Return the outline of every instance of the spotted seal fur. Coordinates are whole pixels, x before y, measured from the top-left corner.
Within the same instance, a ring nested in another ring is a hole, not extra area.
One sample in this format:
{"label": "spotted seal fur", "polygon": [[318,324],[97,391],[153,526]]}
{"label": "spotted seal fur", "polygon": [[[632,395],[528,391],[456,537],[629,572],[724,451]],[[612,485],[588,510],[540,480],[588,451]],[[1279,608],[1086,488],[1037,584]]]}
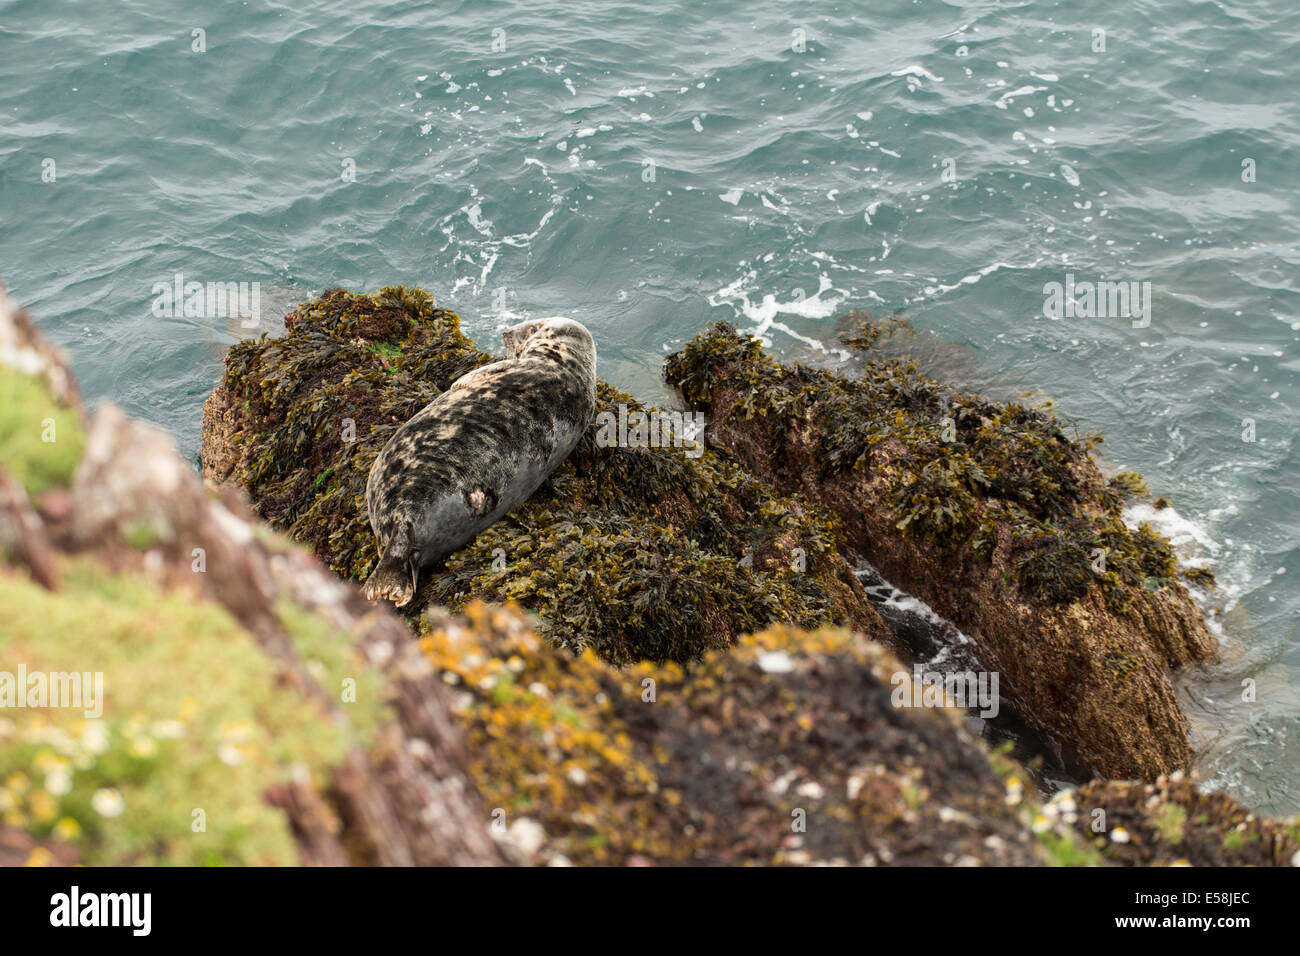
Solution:
{"label": "spotted seal fur", "polygon": [[392,600],[399,608],[411,602],[418,588],[420,572],[441,562],[530,496],[572,451],[593,419],[596,395],[596,352],[593,338],[583,324],[563,316],[526,321],[503,332],[507,358],[461,375],[447,390],[397,430],[374,461],[367,478],[367,508],[381,558],[363,587],[367,598]]}

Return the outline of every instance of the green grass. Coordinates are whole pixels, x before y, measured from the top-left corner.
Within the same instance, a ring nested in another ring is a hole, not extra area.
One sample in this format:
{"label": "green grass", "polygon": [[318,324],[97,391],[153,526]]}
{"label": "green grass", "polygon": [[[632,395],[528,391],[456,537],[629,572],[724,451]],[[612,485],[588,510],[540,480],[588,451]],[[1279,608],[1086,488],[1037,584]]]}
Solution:
{"label": "green grass", "polygon": [[76,413],[59,405],[41,381],[6,368],[0,368],[0,464],[14,476],[31,495],[37,495],[53,486],[69,484],[83,448],[84,435]]}
{"label": "green grass", "polygon": [[[319,703],[281,681],[270,659],[223,608],[185,594],[161,592],[156,585],[128,575],[112,575],[87,560],[66,565],[62,590],[49,593],[23,576],[0,571],[0,660],[25,663],[28,672],[102,672],[103,715],[89,720],[79,708],[6,708],[0,721],[0,820],[42,838],[53,832],[73,844],[87,864],[261,865],[297,863],[297,847],[284,814],[266,802],[267,788],[299,771],[323,789],[349,743],[349,724],[338,725]],[[292,620],[295,646],[334,673],[352,670],[342,650],[349,640],[314,620]],[[358,723],[366,727],[380,711],[373,679],[359,673]],[[195,809],[205,812],[205,830],[194,831]],[[120,798],[121,813],[106,817],[103,809]]]}

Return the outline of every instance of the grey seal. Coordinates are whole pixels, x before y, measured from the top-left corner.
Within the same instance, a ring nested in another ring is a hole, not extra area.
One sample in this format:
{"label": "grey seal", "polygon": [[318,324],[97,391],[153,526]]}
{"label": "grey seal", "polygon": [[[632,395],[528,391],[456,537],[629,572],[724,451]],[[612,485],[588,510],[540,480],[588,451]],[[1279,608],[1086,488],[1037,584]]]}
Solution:
{"label": "grey seal", "polygon": [[580,322],[564,317],[550,317],[523,322],[502,333],[508,358],[468,372],[397,430],[374,461],[368,475],[366,497],[370,523],[377,540],[379,562],[363,587],[368,599],[388,598],[401,608],[415,597],[421,571],[439,564],[529,497],[574,449],[592,420],[596,401],[596,346],[590,333]]}

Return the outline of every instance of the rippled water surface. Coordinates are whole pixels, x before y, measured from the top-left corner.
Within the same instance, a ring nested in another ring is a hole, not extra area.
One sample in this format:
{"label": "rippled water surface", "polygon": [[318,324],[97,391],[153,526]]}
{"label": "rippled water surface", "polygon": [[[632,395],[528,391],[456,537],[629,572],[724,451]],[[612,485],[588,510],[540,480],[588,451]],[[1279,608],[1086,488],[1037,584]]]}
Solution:
{"label": "rippled water surface", "polygon": [[[90,400],[110,399],[172,431],[188,455],[197,455],[201,403],[219,376],[223,349],[245,331],[239,321],[153,315],[153,284],[174,280],[259,282],[265,326],[298,299],[328,287],[420,283],[463,316],[467,332],[485,342],[520,316],[566,313],[586,322],[599,342],[602,375],[646,400],[660,399],[662,356],[718,318],[760,332],[783,357],[827,359],[832,317],[850,307],[905,312],[917,329],[961,345],[960,382],[1005,396],[1026,388],[1046,391],[1081,428],[1104,430],[1109,463],[1139,470],[1177,507],[1166,528],[1216,563],[1224,661],[1181,679],[1205,778],[1270,814],[1300,811],[1298,539],[1297,338],[1300,321],[1300,112],[1300,10],[1292,1],[1021,3],[862,2],[566,3],[85,3],[0,0],[0,277],[70,355]],[[1075,278],[1152,282],[1152,319],[1045,317],[1043,285]],[[1255,681],[1256,700],[1242,701],[1244,679]]]}

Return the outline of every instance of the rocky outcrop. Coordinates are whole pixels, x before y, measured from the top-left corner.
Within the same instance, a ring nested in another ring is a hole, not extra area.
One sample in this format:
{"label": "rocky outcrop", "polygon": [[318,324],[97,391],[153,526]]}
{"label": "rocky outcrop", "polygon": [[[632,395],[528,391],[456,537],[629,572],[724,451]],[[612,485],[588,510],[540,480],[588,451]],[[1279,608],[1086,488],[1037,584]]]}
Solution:
{"label": "rocky outcrop", "polygon": [[731,650],[710,652],[688,670],[671,663],[614,668],[589,651],[573,660],[506,613],[476,604],[468,609],[468,625],[436,609],[426,616],[421,643],[458,693],[454,707],[467,729],[474,778],[491,805],[528,816],[536,836],[539,862],[697,864],[1035,865],[1049,858],[1016,809],[988,751],[963,726],[955,708],[894,708],[893,676],[904,672],[896,658],[864,637],[837,628],[808,633],[781,626],[744,637]]}
{"label": "rocky outcrop", "polygon": [[831,510],[843,523],[846,557],[869,562],[896,586],[922,599],[974,639],[982,666],[1001,675],[1001,690],[1026,720],[1056,743],[1064,763],[1105,776],[1153,777],[1185,766],[1192,757],[1184,718],[1167,671],[1212,656],[1216,644],[1183,586],[1169,544],[1149,528],[1129,529],[1120,518],[1124,492],[1137,478],[1108,484],[1089,455],[1089,442],[1068,439],[1065,424],[1049,414],[956,391],[919,374],[905,362],[871,356],[879,326],[858,325],[848,340],[866,359],[860,374],[779,364],[753,339],[719,324],[668,359],[664,375],[710,422],[708,438],[741,465],[783,493],[805,496]]}
{"label": "rocky outcrop", "polygon": [[[611,662],[689,660],[773,622],[810,627],[842,623],[886,642],[891,636],[840,552],[840,524],[820,507],[796,496],[779,494],[735,463],[698,448],[601,443],[594,427],[578,448],[533,496],[435,571],[408,610],[412,622],[429,602],[460,608],[473,598],[516,601],[540,617],[540,625],[552,639],[575,650],[591,647]],[[363,493],[370,464],[394,431],[463,373],[494,360],[461,333],[458,318],[419,290],[388,288],[367,297],[333,289],[287,316],[284,338],[241,342],[228,354],[226,375],[205,406],[202,457],[207,479],[240,487],[270,525],[309,545],[318,557],[343,576],[362,582],[377,561]],[[653,411],[601,381],[596,410],[624,420]]]}

